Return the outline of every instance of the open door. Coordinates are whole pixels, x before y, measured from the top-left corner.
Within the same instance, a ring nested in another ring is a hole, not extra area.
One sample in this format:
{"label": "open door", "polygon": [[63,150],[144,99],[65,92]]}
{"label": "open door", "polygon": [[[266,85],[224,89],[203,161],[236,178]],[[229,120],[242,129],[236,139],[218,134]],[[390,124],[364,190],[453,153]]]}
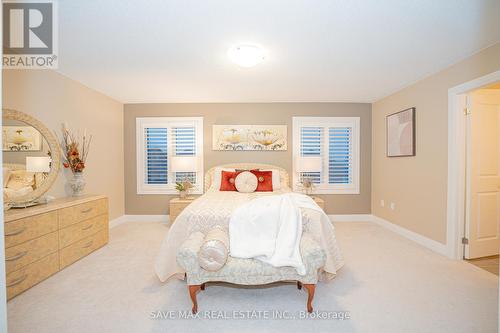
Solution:
{"label": "open door", "polygon": [[467,200],[465,232],[466,238],[464,255],[466,259],[471,259],[499,254],[500,236],[500,90],[494,89],[480,89],[468,95],[467,128]]}

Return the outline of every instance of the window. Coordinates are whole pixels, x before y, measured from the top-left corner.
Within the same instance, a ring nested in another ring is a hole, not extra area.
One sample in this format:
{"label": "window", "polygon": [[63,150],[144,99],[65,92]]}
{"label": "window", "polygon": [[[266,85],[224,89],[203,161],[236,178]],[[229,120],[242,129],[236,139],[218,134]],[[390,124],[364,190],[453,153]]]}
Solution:
{"label": "window", "polygon": [[199,194],[203,193],[203,117],[173,117],[151,118],[136,118],[137,143],[137,194],[176,194],[175,183],[188,179],[193,183],[192,193]]}
{"label": "window", "polygon": [[[300,190],[300,182],[305,178],[309,179],[314,185],[314,192],[320,194],[359,194],[359,148],[360,136],[359,132],[360,122],[360,117],[293,117],[293,184],[294,190]],[[307,164],[309,168],[303,166]]]}

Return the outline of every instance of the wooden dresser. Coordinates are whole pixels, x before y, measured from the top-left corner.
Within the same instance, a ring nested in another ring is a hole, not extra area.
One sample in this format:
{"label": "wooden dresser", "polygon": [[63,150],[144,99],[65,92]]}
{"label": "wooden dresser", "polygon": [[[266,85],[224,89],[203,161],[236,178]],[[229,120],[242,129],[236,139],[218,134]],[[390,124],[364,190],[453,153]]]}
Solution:
{"label": "wooden dresser", "polygon": [[7,295],[8,299],[12,298],[104,245],[108,242],[108,199],[104,196],[88,196],[58,199],[46,205],[40,205],[24,209],[11,209],[5,213],[5,251]]}

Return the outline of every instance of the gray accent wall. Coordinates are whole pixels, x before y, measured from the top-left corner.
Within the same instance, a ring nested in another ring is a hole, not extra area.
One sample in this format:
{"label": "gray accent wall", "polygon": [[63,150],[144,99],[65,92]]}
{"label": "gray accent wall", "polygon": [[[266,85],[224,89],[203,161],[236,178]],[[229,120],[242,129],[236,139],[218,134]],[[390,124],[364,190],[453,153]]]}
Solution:
{"label": "gray accent wall", "polygon": [[[216,165],[238,162],[268,163],[282,167],[292,173],[292,116],[335,116],[344,117],[348,116],[361,118],[360,194],[354,195],[317,195],[324,199],[327,214],[370,214],[371,207],[371,105],[366,103],[192,103],[166,103],[148,104],[125,104],[124,109],[125,189],[125,214],[132,215],[157,215],[168,214],[168,204],[173,195],[138,195],[136,189],[136,117],[163,117],[202,116],[204,120],[204,172]],[[288,151],[212,151],[212,126],[216,124],[265,124],[288,125]]]}

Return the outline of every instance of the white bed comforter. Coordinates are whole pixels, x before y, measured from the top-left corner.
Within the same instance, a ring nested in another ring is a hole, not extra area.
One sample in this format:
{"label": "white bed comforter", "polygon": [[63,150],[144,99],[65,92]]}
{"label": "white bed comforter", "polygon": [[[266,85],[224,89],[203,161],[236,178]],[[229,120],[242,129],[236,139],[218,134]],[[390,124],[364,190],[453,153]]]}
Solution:
{"label": "white bed comforter", "polygon": [[[225,192],[210,190],[190,204],[177,218],[175,222],[171,227],[161,245],[155,264],[155,272],[162,282],[174,276],[182,279],[185,272],[176,262],[176,254],[178,249],[191,233],[198,231],[206,233],[217,225],[228,229],[231,217],[236,208],[256,198],[280,195],[290,191],[285,189],[280,191],[268,192],[242,193],[229,191]],[[307,208],[301,208],[303,230],[309,232],[318,242],[326,252],[327,258],[324,268],[320,275],[321,281],[333,278],[338,270],[343,264],[343,259],[336,241],[334,227],[326,215],[318,210]]]}
{"label": "white bed comforter", "polygon": [[308,208],[325,215],[311,197],[302,194],[292,193],[288,193],[269,197],[257,198],[235,209],[231,217],[229,225],[230,255],[237,258],[253,258],[277,267],[289,266],[294,267],[299,275],[305,275],[306,269],[301,257],[300,248],[301,237],[303,228],[301,208]]}

